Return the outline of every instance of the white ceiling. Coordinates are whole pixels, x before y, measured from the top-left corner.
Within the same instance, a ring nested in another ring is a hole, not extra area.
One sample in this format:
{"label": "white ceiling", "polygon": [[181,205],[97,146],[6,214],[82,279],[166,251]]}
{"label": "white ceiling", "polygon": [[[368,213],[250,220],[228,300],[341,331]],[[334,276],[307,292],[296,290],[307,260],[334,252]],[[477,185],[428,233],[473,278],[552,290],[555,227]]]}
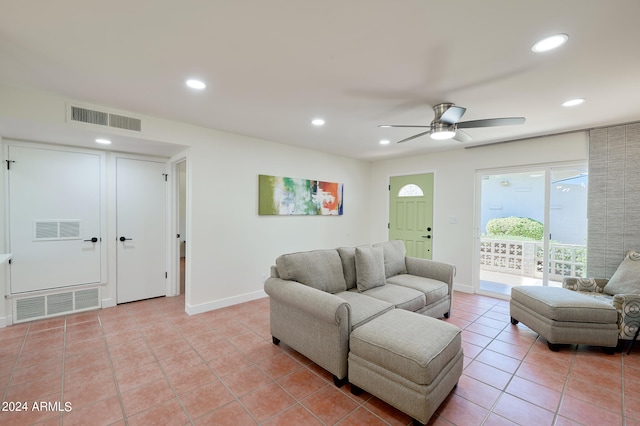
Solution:
{"label": "white ceiling", "polygon": [[[380,159],[636,121],[640,120],[639,0],[545,0],[529,1],[497,0],[472,1],[464,0],[327,0],[321,1],[287,0],[113,0],[98,3],[84,0],[28,1],[0,0],[0,84],[46,91],[91,104],[159,117],[360,159]],[[525,125],[467,130],[474,140],[465,145],[452,140],[436,142],[427,136],[402,144],[378,145],[381,138],[397,141],[421,130],[378,128],[379,123],[428,125],[433,118],[431,106],[444,100],[468,108],[462,121],[507,116],[525,116]],[[537,55],[529,49],[536,40],[555,33],[568,33],[569,42],[557,50]],[[5,137],[29,138],[31,123],[9,122],[0,117],[0,125]],[[183,81],[192,76],[202,79],[209,85],[202,93],[186,88]],[[560,103],[579,96],[588,99],[582,106],[563,108]],[[316,128],[309,123],[315,117],[325,118],[326,126]]]}

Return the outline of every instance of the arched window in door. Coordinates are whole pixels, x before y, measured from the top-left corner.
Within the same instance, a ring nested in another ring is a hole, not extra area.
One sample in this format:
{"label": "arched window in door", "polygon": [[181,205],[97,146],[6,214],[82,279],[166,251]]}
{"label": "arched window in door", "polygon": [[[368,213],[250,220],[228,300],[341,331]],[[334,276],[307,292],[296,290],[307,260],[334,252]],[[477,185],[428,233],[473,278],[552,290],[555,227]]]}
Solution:
{"label": "arched window in door", "polygon": [[407,184],[400,189],[398,195],[400,197],[419,197],[424,196],[422,189],[418,186],[414,184]]}

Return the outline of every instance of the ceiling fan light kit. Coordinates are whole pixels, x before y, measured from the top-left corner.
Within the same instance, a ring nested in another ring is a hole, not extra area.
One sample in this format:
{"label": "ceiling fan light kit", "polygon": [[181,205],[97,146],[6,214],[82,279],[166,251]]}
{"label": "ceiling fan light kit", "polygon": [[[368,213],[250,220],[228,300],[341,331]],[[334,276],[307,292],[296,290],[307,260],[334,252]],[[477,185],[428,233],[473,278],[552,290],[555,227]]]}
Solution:
{"label": "ceiling fan light kit", "polygon": [[464,128],[489,127],[520,124],[525,122],[525,117],[515,117],[484,119],[461,122],[459,121],[466,111],[466,108],[456,106],[452,103],[441,103],[433,106],[434,118],[429,126],[421,125],[380,125],[377,127],[399,127],[430,128],[428,130],[398,141],[399,144],[425,135],[430,134],[431,138],[436,140],[455,139],[461,142],[467,142],[471,140],[470,136],[464,132],[457,130]]}
{"label": "ceiling fan light kit", "polygon": [[456,128],[455,124],[438,123],[434,122],[431,125],[430,136],[432,139],[439,140],[444,140],[453,138],[456,134]]}

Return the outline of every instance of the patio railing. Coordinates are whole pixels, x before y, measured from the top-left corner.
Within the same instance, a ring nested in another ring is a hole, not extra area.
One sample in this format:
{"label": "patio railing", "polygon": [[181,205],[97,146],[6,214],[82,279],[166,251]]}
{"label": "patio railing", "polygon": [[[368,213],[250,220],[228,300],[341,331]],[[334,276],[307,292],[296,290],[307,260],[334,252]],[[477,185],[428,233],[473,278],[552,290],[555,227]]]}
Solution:
{"label": "patio railing", "polygon": [[[538,278],[542,278],[544,261],[542,242],[492,239],[488,238],[481,238],[480,257],[481,270],[486,270]],[[551,242],[549,249],[550,253],[548,261],[549,275],[549,280],[561,281],[565,277],[585,277],[587,247],[583,245],[562,244]]]}

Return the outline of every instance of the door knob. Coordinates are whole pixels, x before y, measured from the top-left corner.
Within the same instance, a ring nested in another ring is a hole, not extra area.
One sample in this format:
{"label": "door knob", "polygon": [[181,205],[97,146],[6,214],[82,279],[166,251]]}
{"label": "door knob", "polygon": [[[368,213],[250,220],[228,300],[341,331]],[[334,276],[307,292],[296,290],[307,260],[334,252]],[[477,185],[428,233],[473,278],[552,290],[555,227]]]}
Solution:
{"label": "door knob", "polygon": [[132,238],[126,238],[123,236],[122,236],[118,239],[122,242],[129,240],[132,240]]}
{"label": "door knob", "polygon": [[96,237],[92,237],[91,239],[83,240],[86,242],[90,242],[94,243],[98,242],[98,238]]}

